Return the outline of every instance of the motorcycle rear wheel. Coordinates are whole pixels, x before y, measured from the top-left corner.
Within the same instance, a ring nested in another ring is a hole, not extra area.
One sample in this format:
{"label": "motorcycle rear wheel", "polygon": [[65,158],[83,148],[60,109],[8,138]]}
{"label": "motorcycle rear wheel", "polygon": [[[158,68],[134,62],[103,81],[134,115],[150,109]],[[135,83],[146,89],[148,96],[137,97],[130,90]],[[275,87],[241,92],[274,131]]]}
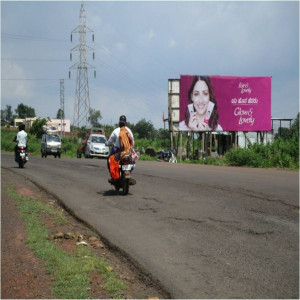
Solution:
{"label": "motorcycle rear wheel", "polygon": [[123,195],[127,195],[129,191],[129,179],[123,178],[122,183],[122,187]]}
{"label": "motorcycle rear wheel", "polygon": [[22,159],[20,157],[19,159],[19,168],[24,168],[24,163]]}

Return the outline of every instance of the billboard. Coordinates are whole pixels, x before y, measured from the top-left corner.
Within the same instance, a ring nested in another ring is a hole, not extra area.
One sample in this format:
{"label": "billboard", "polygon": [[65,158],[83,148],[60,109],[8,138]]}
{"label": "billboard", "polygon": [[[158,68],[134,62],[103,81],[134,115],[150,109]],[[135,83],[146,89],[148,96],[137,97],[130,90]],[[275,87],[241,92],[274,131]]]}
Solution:
{"label": "billboard", "polygon": [[271,77],[220,76],[210,76],[180,75],[180,104],[179,131],[271,131]]}

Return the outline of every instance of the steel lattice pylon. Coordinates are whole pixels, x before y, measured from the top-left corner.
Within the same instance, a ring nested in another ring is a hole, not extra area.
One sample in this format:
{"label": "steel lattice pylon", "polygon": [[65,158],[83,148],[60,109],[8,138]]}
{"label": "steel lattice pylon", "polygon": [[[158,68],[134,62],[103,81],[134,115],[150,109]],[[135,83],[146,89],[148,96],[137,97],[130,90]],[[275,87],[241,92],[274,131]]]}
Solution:
{"label": "steel lattice pylon", "polygon": [[[72,31],[71,38],[72,42],[72,33],[79,33],[79,44],[72,49],[71,48],[71,53],[70,58],[72,61],[72,51],[79,51],[79,58],[78,62],[73,65],[70,69],[77,69],[77,76],[76,85],[75,100],[73,120],[73,125],[80,127],[84,126],[87,127],[89,126],[89,122],[90,100],[89,96],[88,73],[88,69],[95,67],[87,63],[87,59],[86,55],[88,51],[93,51],[93,49],[86,44],[86,34],[89,32],[93,33],[93,31],[86,26],[86,14],[82,0],[79,18],[79,25]],[[94,34],[93,39],[94,41]],[[93,57],[94,59],[94,52]]]}

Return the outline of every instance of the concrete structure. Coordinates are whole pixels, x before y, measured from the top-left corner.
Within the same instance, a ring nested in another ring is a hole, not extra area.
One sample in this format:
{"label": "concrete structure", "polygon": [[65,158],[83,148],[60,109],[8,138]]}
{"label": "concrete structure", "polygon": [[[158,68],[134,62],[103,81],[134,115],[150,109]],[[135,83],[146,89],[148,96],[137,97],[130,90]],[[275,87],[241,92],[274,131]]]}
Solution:
{"label": "concrete structure", "polygon": [[70,132],[70,120],[66,119],[63,120],[63,125],[62,127],[61,119],[51,119],[49,120],[48,120],[46,125],[49,126],[53,126],[57,129],[58,133],[63,132]]}
{"label": "concrete structure", "polygon": [[[60,134],[61,131],[69,133],[70,131],[70,120],[64,119],[63,122],[63,128],[61,125],[61,119],[47,119],[47,121],[46,125],[49,126],[54,126]],[[33,122],[40,118],[33,117],[35,118],[26,118],[24,119],[18,118],[14,120],[14,127],[18,127],[19,125],[24,124],[26,129],[30,129],[32,126]]]}
{"label": "concrete structure", "polygon": [[33,123],[37,118],[35,117],[33,118],[27,118],[23,119],[19,118],[14,119],[14,127],[17,127],[22,124],[25,124],[25,128],[27,129],[31,127]]}

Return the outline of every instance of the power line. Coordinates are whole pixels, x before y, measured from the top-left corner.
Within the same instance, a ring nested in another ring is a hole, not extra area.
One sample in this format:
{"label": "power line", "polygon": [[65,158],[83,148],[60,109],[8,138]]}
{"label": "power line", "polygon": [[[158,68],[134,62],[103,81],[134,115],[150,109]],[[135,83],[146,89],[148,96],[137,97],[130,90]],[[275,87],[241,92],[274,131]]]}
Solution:
{"label": "power line", "polygon": [[1,78],[1,81],[56,81],[61,79],[47,78]]}
{"label": "power line", "polygon": [[1,36],[1,40],[2,38],[13,39],[31,40],[44,41],[54,41],[65,42],[69,42],[68,40],[62,39],[52,38],[48,38],[37,36],[22,35],[16,34],[2,33]]}
{"label": "power line", "polygon": [[14,60],[22,61],[39,62],[61,62],[66,61],[64,62],[69,62],[69,60],[57,59],[42,59],[26,58],[1,58],[1,60],[6,61],[4,60],[9,60],[16,61]]}

